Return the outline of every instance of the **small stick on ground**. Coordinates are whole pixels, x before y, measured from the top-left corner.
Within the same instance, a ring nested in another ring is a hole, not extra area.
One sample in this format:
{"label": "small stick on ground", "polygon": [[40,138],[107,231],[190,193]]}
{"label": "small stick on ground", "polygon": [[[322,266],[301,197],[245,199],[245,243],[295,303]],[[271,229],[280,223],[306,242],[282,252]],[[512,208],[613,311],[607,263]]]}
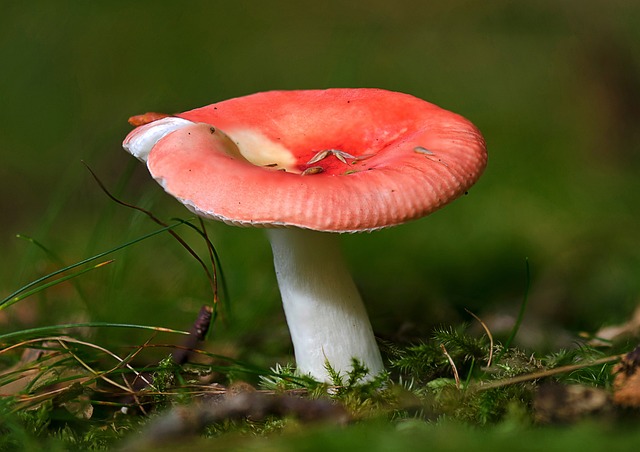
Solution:
{"label": "small stick on ground", "polygon": [[294,416],[303,422],[318,422],[323,421],[343,425],[350,421],[350,417],[344,407],[326,399],[307,399],[289,395],[271,395],[258,392],[242,392],[235,395],[228,394],[222,400],[212,399],[194,405],[177,407],[150,423],[146,429],[134,440],[125,446],[124,450],[146,450],[151,447],[165,445],[171,441],[176,442],[199,433],[207,426],[227,420],[236,420],[248,418],[252,420],[258,420],[268,416]]}
{"label": "small stick on ground", "polygon": [[626,354],[620,354],[578,364],[564,366],[542,371],[529,374],[520,375],[513,377],[494,381],[477,383],[469,387],[470,390],[477,391],[483,391],[526,382],[538,380],[543,378],[560,374],[567,373],[587,367],[610,363],[621,360]]}
{"label": "small stick on ground", "polygon": [[184,364],[188,359],[191,354],[191,350],[195,348],[199,342],[203,341],[205,338],[210,326],[213,314],[213,308],[208,305],[203,305],[200,310],[197,318],[190,330],[190,333],[185,340],[180,348],[175,349],[172,354],[173,361],[177,364]]}

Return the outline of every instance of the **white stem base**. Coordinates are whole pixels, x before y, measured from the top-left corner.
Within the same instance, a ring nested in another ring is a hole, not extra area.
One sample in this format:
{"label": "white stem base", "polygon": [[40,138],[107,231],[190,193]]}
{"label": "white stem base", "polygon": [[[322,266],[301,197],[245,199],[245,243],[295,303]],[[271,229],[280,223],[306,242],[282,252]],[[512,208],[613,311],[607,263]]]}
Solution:
{"label": "white stem base", "polygon": [[321,381],[330,381],[325,365],[329,363],[333,369],[344,375],[352,368],[352,358],[356,358],[369,369],[369,378],[384,371],[382,361],[364,305],[357,289],[348,271],[341,252],[338,235],[294,228],[276,228],[268,231],[273,251],[274,263],[286,317],[294,347],[298,372],[308,374]]}

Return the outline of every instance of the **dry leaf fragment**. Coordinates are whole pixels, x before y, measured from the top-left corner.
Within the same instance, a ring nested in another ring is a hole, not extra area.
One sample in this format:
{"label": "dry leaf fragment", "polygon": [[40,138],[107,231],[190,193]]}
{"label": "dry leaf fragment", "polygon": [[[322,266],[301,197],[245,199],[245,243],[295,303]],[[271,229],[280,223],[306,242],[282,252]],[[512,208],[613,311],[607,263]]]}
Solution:
{"label": "dry leaf fragment", "polygon": [[628,407],[640,408],[640,345],[630,352],[611,370],[615,376],[613,386],[614,394],[613,399],[616,404]]}
{"label": "dry leaf fragment", "polygon": [[626,338],[640,336],[640,305],[638,305],[631,317],[628,321],[622,324],[616,325],[605,326],[595,333],[594,337],[588,344],[592,346],[599,346],[610,345],[611,342],[619,341]]}

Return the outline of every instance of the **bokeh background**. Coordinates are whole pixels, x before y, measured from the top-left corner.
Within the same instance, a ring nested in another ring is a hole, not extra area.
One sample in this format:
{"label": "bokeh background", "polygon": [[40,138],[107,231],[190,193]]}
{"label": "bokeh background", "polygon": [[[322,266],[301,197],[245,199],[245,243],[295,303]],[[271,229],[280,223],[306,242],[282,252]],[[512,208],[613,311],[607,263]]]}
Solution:
{"label": "bokeh background", "polygon": [[[378,87],[413,94],[468,117],[483,131],[489,146],[489,166],[479,183],[464,197],[427,218],[381,232],[342,237],[345,250],[379,337],[396,341],[428,335],[434,326],[473,322],[465,307],[484,318],[498,332],[509,328],[526,292],[526,261],[530,269],[529,307],[519,339],[530,346],[569,345],[577,333],[628,320],[640,299],[640,4],[632,0],[511,2],[382,0],[305,2],[293,1],[119,1],[97,2],[36,0],[27,2],[3,2],[0,17],[0,292],[3,296],[42,275],[139,237],[158,228],[143,215],[115,204],[105,196],[82,163],[87,163],[119,198],[150,209],[162,219],[191,216],[150,179],[145,168],[122,150],[119,144],[130,129],[127,117],[148,111],[177,112],[257,91],[334,87]],[[116,262],[0,311],[0,330],[6,332],[34,326],[85,320],[147,324],[187,329],[202,304],[211,301],[208,283],[197,263],[166,233],[112,254]],[[291,350],[271,263],[270,248],[261,231],[210,224],[209,232],[222,260],[230,296],[211,337],[211,348],[266,366],[290,356]],[[93,333],[107,340],[128,344],[149,334],[111,330]],[[183,227],[177,231],[205,256],[206,250],[198,236]],[[49,251],[26,239],[15,234],[31,237]]]}

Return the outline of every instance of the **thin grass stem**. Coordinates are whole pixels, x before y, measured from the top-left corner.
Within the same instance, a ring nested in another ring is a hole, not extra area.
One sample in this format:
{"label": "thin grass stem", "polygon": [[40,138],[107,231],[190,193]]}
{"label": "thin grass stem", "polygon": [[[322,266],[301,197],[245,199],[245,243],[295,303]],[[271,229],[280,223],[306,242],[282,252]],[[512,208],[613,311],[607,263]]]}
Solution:
{"label": "thin grass stem", "polygon": [[530,287],[530,270],[528,258],[525,258],[525,269],[526,273],[525,280],[525,288],[522,301],[516,321],[508,338],[504,345],[503,349],[499,355],[496,359],[496,362],[499,362],[503,355],[508,350],[516,336],[518,332],[524,317],[525,312],[528,304],[528,299]]}
{"label": "thin grass stem", "polygon": [[[106,322],[94,322],[90,323],[83,323],[67,324],[53,325],[23,330],[2,335],[0,335],[0,343],[6,342],[12,339],[31,336],[37,334],[47,333],[64,329],[83,328],[128,328],[146,330],[176,334],[188,335],[190,333],[186,331],[178,330],[162,327],[141,325],[112,323]],[[17,346],[13,344],[13,346],[1,349],[0,350],[0,354],[1,354]]]}
{"label": "thin grass stem", "polygon": [[25,292],[7,301],[2,305],[0,306],[0,310],[7,308],[14,304],[39,292],[48,288],[64,282],[82,275],[90,271],[97,269],[114,262],[114,260],[108,260],[95,265],[64,276],[60,278],[41,285],[31,290]]}
{"label": "thin grass stem", "polygon": [[17,296],[53,277],[65,272],[94,261],[132,245],[174,228],[183,224],[182,222],[177,222],[132,240],[108,250],[55,271],[39,278],[27,284],[0,301],[0,311],[5,307],[4,305]]}

